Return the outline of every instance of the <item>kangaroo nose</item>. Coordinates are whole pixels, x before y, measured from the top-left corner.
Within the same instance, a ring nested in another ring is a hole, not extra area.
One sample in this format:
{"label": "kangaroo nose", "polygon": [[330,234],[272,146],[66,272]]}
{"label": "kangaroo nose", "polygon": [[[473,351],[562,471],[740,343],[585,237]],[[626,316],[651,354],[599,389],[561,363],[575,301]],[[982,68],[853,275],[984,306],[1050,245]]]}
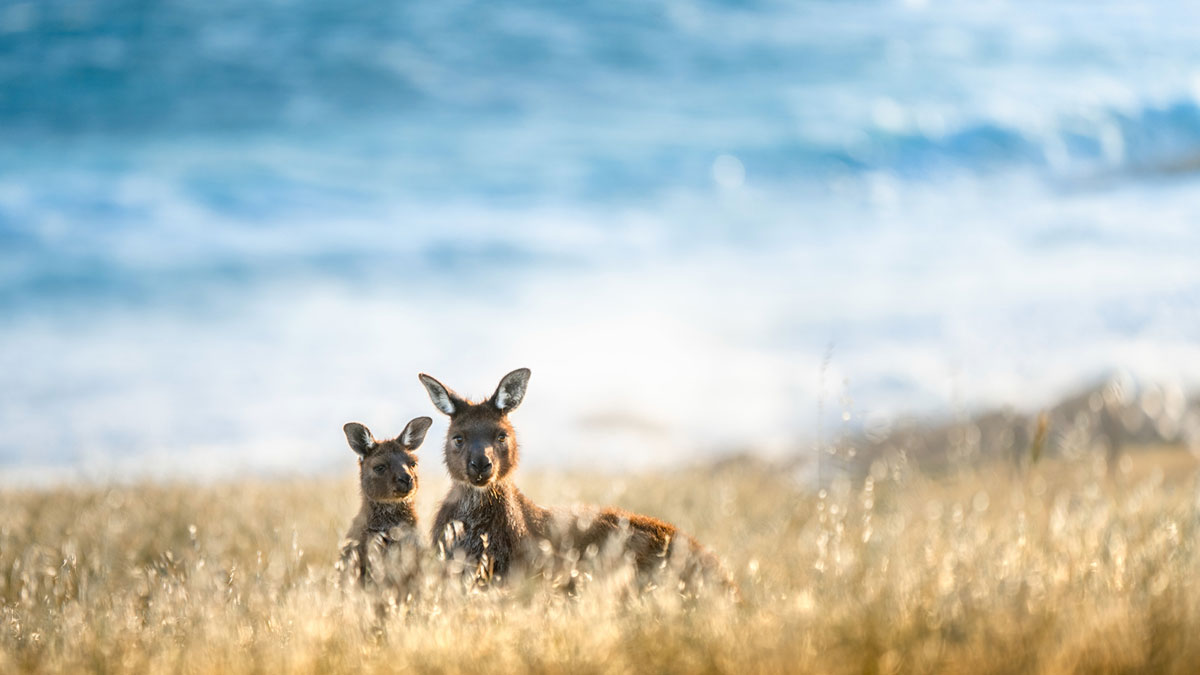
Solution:
{"label": "kangaroo nose", "polygon": [[400,474],[396,480],[398,486],[406,490],[411,489],[413,482],[412,478],[407,474]]}
{"label": "kangaroo nose", "polygon": [[469,463],[469,467],[476,475],[485,475],[490,474],[493,466],[491,460],[486,457],[481,457],[477,458],[473,458]]}

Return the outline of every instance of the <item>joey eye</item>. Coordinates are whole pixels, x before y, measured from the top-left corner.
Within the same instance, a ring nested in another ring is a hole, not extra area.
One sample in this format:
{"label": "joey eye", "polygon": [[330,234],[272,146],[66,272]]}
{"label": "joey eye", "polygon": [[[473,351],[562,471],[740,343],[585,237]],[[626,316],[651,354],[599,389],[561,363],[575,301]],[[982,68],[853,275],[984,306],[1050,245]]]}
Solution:
{"label": "joey eye", "polygon": [[380,475],[384,473],[386,467],[382,464],[378,464],[373,467],[374,474]]}
{"label": "joey eye", "polygon": [[508,439],[506,433],[502,432],[498,434],[496,438],[497,442],[504,442]]}
{"label": "joey eye", "polygon": [[464,439],[462,435],[457,435],[452,438],[452,442],[455,448],[460,448],[464,445]]}

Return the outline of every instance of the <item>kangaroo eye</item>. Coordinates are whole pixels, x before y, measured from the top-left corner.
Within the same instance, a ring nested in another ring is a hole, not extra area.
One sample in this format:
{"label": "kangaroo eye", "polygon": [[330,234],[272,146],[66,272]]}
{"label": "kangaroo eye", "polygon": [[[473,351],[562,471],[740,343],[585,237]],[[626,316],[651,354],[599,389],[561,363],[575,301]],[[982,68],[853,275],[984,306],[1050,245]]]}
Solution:
{"label": "kangaroo eye", "polygon": [[375,474],[383,474],[386,468],[384,464],[379,464],[374,466],[373,470]]}
{"label": "kangaroo eye", "polygon": [[506,441],[507,437],[506,433],[501,432],[497,436],[497,440],[498,442],[502,442]]}
{"label": "kangaroo eye", "polygon": [[457,435],[452,438],[453,443],[456,448],[461,448],[464,442],[464,438],[460,435]]}

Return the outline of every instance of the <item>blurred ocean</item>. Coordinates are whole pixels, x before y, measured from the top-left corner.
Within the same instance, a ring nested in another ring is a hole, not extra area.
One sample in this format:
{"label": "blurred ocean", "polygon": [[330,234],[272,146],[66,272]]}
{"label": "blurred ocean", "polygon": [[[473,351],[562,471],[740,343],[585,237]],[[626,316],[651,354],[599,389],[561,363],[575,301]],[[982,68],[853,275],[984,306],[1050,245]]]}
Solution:
{"label": "blurred ocean", "polygon": [[232,2],[38,0],[0,5],[0,471],[12,476],[223,475],[236,471],[350,471],[341,423],[359,419],[386,437],[415,415],[436,416],[426,453],[435,457],[444,426],[415,378],[425,370],[467,395],[487,396],[505,371],[527,365],[534,372],[526,402],[515,416],[528,464],[578,467],[667,465],[733,449],[786,452],[838,429],[883,424],[903,414],[947,415],[994,404],[1030,409],[1112,373],[1190,390],[1200,373],[1200,6],[1176,2],[834,2],[376,3],[360,6],[324,0]]}

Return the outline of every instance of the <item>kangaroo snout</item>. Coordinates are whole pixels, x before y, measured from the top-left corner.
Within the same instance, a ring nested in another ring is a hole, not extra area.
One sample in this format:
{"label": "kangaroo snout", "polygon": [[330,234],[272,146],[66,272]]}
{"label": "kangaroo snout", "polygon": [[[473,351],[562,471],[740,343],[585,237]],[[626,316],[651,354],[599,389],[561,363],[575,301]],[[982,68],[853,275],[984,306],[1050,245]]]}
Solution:
{"label": "kangaroo snout", "polygon": [[414,484],[414,480],[410,474],[403,472],[396,475],[394,483],[394,490],[397,496],[407,496],[413,490]]}
{"label": "kangaroo snout", "polygon": [[494,472],[494,465],[491,459],[484,454],[480,454],[471,458],[468,463],[467,468],[468,477],[472,482],[478,486],[486,485],[492,477]]}

